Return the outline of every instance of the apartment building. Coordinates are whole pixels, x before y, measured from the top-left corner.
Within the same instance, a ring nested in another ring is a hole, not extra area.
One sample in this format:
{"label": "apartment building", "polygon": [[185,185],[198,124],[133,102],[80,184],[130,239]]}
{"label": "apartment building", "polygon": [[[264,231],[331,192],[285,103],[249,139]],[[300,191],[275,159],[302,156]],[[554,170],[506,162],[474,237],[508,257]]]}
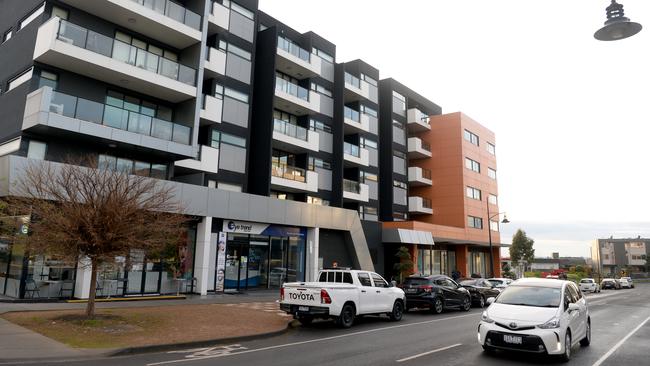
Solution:
{"label": "apartment building", "polygon": [[[391,254],[397,245],[410,245],[416,257],[439,247],[451,253],[457,244],[448,243],[427,225],[458,225],[458,221],[435,218],[464,200],[437,209],[432,191],[437,179],[432,158],[436,144],[444,146],[449,133],[434,141],[426,134],[436,130],[429,117],[440,115],[442,108],[392,79],[380,80],[379,70],[361,60],[338,62],[334,43],[312,32],[301,33],[258,9],[257,0],[47,0],[7,1],[0,16],[0,63],[6,66],[0,72],[0,197],[18,194],[10,183],[19,179],[26,164],[64,164],[69,156],[95,156],[100,169],[117,169],[165,181],[176,188],[184,210],[178,213],[192,218],[182,245],[186,254],[180,280],[167,270],[166,258],[151,258],[137,249],[102,271],[99,296],[129,296],[183,292],[205,293],[279,287],[283,282],[313,279],[319,269],[334,264],[378,271],[392,277]],[[87,297],[90,286],[89,272],[82,266],[62,263],[54,257],[26,257],[22,244],[0,237],[0,297]],[[455,239],[484,243],[483,236],[469,232]],[[450,265],[436,267],[439,273],[449,273]],[[415,223],[408,227],[392,228],[386,225]]]}
{"label": "apartment building", "polygon": [[635,238],[623,238],[617,239],[612,237],[605,239],[597,239],[592,242],[591,255],[594,266],[603,277],[610,276],[621,276],[621,271],[626,271],[625,275],[629,276],[631,273],[647,272],[647,258],[650,258],[650,239],[639,237]]}

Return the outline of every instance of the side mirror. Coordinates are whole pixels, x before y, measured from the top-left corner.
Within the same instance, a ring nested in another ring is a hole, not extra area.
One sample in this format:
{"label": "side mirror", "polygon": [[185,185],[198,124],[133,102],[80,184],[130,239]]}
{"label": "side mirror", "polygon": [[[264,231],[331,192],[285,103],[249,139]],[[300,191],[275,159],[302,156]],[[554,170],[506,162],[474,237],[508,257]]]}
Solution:
{"label": "side mirror", "polygon": [[390,287],[395,287],[397,286],[397,282],[394,280],[393,279],[390,283]]}
{"label": "side mirror", "polygon": [[579,305],[578,305],[575,303],[569,303],[568,307],[568,311],[571,312],[576,311],[580,309]]}
{"label": "side mirror", "polygon": [[486,304],[489,305],[490,305],[495,301],[495,297],[490,297],[486,299]]}

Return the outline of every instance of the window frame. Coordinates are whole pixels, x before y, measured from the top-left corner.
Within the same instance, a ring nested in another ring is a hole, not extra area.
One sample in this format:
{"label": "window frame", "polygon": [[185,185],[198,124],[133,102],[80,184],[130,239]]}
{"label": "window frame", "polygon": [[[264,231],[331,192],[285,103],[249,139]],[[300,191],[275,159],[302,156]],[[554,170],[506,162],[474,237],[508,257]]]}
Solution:
{"label": "window frame", "polygon": [[19,31],[25,28],[45,12],[45,7],[46,5],[44,1],[42,4],[41,4],[33,10],[26,16],[20,20],[19,25],[17,29],[17,31]]}

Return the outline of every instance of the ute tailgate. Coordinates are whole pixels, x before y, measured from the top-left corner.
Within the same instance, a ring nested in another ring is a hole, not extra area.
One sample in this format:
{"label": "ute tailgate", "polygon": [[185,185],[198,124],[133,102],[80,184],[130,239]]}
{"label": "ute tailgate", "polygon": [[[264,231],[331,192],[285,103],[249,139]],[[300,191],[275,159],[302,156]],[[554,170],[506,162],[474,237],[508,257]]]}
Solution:
{"label": "ute tailgate", "polygon": [[315,287],[285,286],[284,293],[284,299],[282,302],[286,304],[302,305],[307,306],[321,306],[321,287]]}

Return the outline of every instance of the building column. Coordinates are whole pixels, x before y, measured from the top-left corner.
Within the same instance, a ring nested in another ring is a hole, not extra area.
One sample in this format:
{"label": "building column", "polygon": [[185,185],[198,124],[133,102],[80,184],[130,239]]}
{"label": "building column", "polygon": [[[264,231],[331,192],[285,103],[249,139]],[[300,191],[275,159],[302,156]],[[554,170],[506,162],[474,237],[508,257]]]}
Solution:
{"label": "building column", "polygon": [[498,278],[502,277],[501,264],[501,252],[500,247],[493,247],[492,250],[494,263],[493,261],[493,269],[494,277]]}
{"label": "building column", "polygon": [[91,278],[92,272],[90,260],[87,258],[83,258],[78,262],[77,267],[75,279],[75,287],[74,298],[85,299],[89,298],[89,295],[91,283]]}
{"label": "building column", "polygon": [[195,292],[205,295],[207,294],[209,279],[210,266],[211,266],[210,260],[212,229],[212,217],[204,217],[202,221],[197,226],[197,232],[195,258],[195,266],[194,271],[197,281],[197,285]]}
{"label": "building column", "polygon": [[306,245],[307,247],[306,259],[305,272],[305,281],[310,282],[316,281],[318,275],[319,267],[319,228],[308,228],[307,231]]}
{"label": "building column", "polygon": [[456,269],[461,273],[461,277],[470,277],[468,260],[469,254],[469,250],[468,245],[465,244],[461,245],[456,245]]}

